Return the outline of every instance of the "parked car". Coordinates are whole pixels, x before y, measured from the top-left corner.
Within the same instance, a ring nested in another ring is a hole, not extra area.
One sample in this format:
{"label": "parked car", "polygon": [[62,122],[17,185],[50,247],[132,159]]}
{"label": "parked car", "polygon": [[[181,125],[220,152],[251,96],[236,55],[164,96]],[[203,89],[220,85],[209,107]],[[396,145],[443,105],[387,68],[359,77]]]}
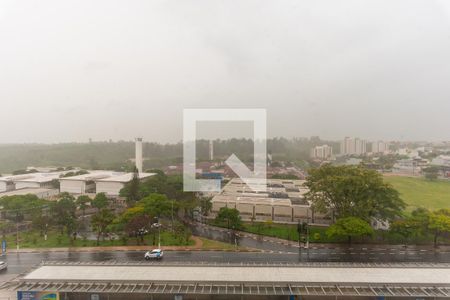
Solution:
{"label": "parked car", "polygon": [[8,269],[7,268],[8,264],[4,261],[0,261],[0,271]]}
{"label": "parked car", "polygon": [[146,260],[157,259],[162,259],[164,254],[162,250],[160,249],[156,249],[146,252],[144,257]]}

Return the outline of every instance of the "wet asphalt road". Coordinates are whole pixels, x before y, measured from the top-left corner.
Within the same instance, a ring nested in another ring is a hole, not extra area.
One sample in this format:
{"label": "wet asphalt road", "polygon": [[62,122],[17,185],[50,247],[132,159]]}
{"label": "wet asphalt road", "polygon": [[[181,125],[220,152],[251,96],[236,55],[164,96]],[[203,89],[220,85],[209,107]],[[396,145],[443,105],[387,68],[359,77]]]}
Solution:
{"label": "wet asphalt road", "polygon": [[[417,262],[450,263],[450,247],[440,247],[436,249],[429,247],[408,246],[408,247],[388,245],[339,245],[311,244],[308,250],[299,248],[298,243],[243,233],[238,236],[223,229],[198,224],[193,229],[193,234],[213,239],[236,244],[241,246],[260,250],[262,252],[232,252],[210,251],[166,251],[163,262],[226,263],[287,263],[310,262],[368,262],[377,263],[400,262]],[[135,262],[144,261],[144,251],[106,251],[104,252],[82,252],[10,253],[0,259],[8,262],[8,269],[0,272],[0,282],[12,279],[18,275],[29,271],[44,261],[93,262],[112,261]]]}
{"label": "wet asphalt road", "polygon": [[[278,252],[274,251],[258,252],[231,252],[209,251],[166,251],[163,262],[175,262],[244,263],[284,263],[313,262],[435,262],[450,262],[450,253],[446,251],[439,251],[419,249],[401,249],[385,247],[370,248],[350,247],[345,248],[312,248],[308,250],[303,249],[296,252]],[[140,251],[110,251],[93,253],[85,252],[22,253],[11,253],[2,258],[4,260],[8,262],[8,270],[0,272],[0,281],[10,280],[20,274],[29,271],[44,261],[95,262],[110,261],[138,262],[143,261],[144,252]]]}
{"label": "wet asphalt road", "polygon": [[268,253],[283,254],[290,254],[295,256],[301,261],[319,261],[326,262],[330,261],[353,262],[450,262],[450,246],[441,246],[437,248],[430,246],[419,246],[409,245],[406,247],[402,245],[374,244],[363,245],[359,244],[352,245],[340,244],[317,244],[311,243],[308,250],[301,248],[296,242],[267,237],[241,232],[237,235],[225,229],[199,224],[191,228],[195,235],[211,239],[238,245],[244,247],[261,250]]}

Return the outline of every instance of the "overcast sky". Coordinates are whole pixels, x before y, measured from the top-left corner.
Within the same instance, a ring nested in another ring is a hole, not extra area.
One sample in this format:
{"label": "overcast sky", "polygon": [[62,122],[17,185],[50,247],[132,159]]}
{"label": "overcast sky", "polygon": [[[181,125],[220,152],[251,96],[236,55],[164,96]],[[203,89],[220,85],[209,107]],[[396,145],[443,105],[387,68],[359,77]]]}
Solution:
{"label": "overcast sky", "polygon": [[269,136],[319,136],[332,139],[354,136],[370,139],[437,140],[450,140],[450,1],[377,0],[281,1],[248,0],[160,1],[143,0],[69,1],[28,1],[0,0],[0,143],[19,142],[57,142],[118,139],[130,140],[138,134],[148,141],[173,142],[182,139],[182,112],[184,108],[267,108]]}

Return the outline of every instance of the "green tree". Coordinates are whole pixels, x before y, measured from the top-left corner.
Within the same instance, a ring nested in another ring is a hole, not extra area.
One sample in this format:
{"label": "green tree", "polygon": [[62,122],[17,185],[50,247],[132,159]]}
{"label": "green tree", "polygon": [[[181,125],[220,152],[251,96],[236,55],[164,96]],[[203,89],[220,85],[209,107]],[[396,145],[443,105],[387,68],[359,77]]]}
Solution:
{"label": "green tree", "polygon": [[237,229],[241,228],[242,224],[241,218],[238,210],[234,208],[232,208],[222,207],[219,211],[217,216],[215,220],[217,223],[226,224],[227,228],[229,229],[234,228],[232,229]]}
{"label": "green tree", "polygon": [[355,217],[347,217],[338,219],[336,223],[332,225],[327,229],[326,233],[329,238],[337,238],[346,237],[350,245],[354,238],[358,238],[366,236],[372,236],[374,232],[372,228],[369,223],[362,219]]}
{"label": "green tree", "polygon": [[141,199],[140,194],[140,185],[139,172],[137,168],[135,166],[133,174],[133,177],[131,181],[127,186],[126,200],[128,207],[132,207],[135,203]]}
{"label": "green tree", "polygon": [[133,217],[126,223],[125,228],[125,232],[130,236],[134,236],[136,239],[138,245],[145,242],[144,241],[144,237],[147,232],[151,229],[151,226],[152,220],[150,216],[145,214],[139,214],[141,215],[136,215]]}
{"label": "green tree", "polygon": [[76,205],[77,205],[79,210],[81,210],[82,214],[82,220],[83,218],[82,224],[82,228],[80,228],[84,231],[86,228],[86,210],[91,202],[91,200],[88,196],[84,195],[80,195],[77,199],[76,201]]}
{"label": "green tree", "polygon": [[0,220],[0,231],[3,239],[6,239],[6,234],[10,231],[12,231],[15,226],[14,225],[14,224],[7,220]]}
{"label": "green tree", "polygon": [[40,199],[34,195],[29,194],[27,195],[23,195],[0,197],[0,203],[1,209],[4,213],[4,216],[8,219],[14,222],[19,222],[23,221],[27,217],[31,217],[34,213],[39,212],[50,204],[50,202]]}
{"label": "green tree", "polygon": [[433,181],[438,179],[439,173],[439,167],[435,166],[429,166],[431,167],[424,168],[422,171],[424,175],[424,177],[428,180]]}
{"label": "green tree", "polygon": [[76,210],[76,206],[74,197],[67,193],[60,194],[61,198],[56,202],[52,203],[51,209],[50,209],[52,217],[54,221],[59,228],[62,235],[64,232],[65,228],[67,233],[70,236],[75,231],[73,231],[76,227],[77,222],[75,214]]}
{"label": "green tree", "polygon": [[400,199],[399,194],[391,185],[383,182],[383,178],[378,172],[359,166],[334,166],[327,164],[319,168],[310,170],[305,185],[309,188],[309,192],[305,195],[308,200],[312,201],[313,205],[316,210],[324,213],[332,210],[334,217],[341,218],[353,216],[361,218],[367,221],[372,217],[384,220],[391,220],[401,215],[401,211],[405,208],[405,203]]}
{"label": "green tree", "polygon": [[92,228],[96,233],[97,231],[97,245],[99,245],[100,238],[102,235],[103,237],[106,232],[109,225],[111,225],[115,217],[113,213],[108,209],[107,208],[103,208],[95,214],[92,218],[91,222]]}
{"label": "green tree", "polygon": [[430,217],[429,228],[432,232],[434,235],[434,246],[436,247],[438,243],[438,238],[442,235],[450,233],[450,209],[442,209],[437,211],[430,214]]}
{"label": "green tree", "polygon": [[390,232],[391,232],[398,235],[402,237],[405,244],[405,245],[409,243],[411,239],[416,237],[418,236],[420,231],[420,227],[418,225],[412,218],[408,218],[408,219],[397,220],[393,222],[390,226]]}
{"label": "green tree", "polygon": [[82,195],[78,197],[76,201],[76,204],[78,207],[82,212],[83,219],[85,217],[85,213],[88,206],[91,201],[91,200],[88,196],[84,195]]}
{"label": "green tree", "polygon": [[199,202],[202,216],[206,216],[211,212],[212,206],[211,198],[207,197],[204,197],[199,200]]}
{"label": "green tree", "polygon": [[[166,176],[162,171],[155,172],[151,172],[156,174],[152,176],[139,184],[139,191],[137,199],[141,200],[153,194],[161,194],[176,202],[174,206],[177,210],[186,215],[190,216],[194,208],[198,205],[196,197],[193,192],[184,192],[183,187],[183,178],[178,175],[174,175]],[[130,182],[120,191],[120,195],[128,199],[132,198],[134,187],[132,182]]]}
{"label": "green tree", "polygon": [[157,217],[157,218],[170,216],[172,211],[172,201],[168,199],[166,195],[158,194],[150,194],[150,195],[140,200],[136,205],[143,208],[144,213],[148,214],[153,217]]}
{"label": "green tree", "polygon": [[52,218],[48,215],[42,212],[43,211],[39,211],[33,214],[32,223],[33,228],[40,231],[39,232],[41,237],[45,235],[47,232],[48,228],[52,223]]}
{"label": "green tree", "polygon": [[92,201],[92,203],[91,201],[93,207],[97,208],[97,211],[99,211],[108,206],[108,203],[109,201],[105,193],[98,193]]}

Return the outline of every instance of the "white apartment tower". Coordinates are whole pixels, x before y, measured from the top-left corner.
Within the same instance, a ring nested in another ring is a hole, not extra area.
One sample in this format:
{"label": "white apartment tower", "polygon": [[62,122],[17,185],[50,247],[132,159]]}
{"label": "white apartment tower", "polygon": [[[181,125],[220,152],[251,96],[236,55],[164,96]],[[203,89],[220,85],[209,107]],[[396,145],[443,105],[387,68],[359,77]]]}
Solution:
{"label": "white apartment tower", "polygon": [[311,150],[311,157],[317,159],[327,159],[331,157],[333,153],[332,148],[332,147],[327,145],[323,145],[321,146],[317,146],[312,149]]}
{"label": "white apartment tower", "polygon": [[343,155],[362,155],[366,153],[367,153],[367,142],[358,138],[355,138],[345,137],[340,146],[340,153]]}
{"label": "white apartment tower", "polygon": [[135,164],[137,169],[139,173],[142,173],[143,171],[143,165],[142,146],[142,138],[136,138],[135,143]]}
{"label": "white apartment tower", "polygon": [[377,141],[372,143],[372,153],[385,153],[389,151],[389,144],[382,141]]}

